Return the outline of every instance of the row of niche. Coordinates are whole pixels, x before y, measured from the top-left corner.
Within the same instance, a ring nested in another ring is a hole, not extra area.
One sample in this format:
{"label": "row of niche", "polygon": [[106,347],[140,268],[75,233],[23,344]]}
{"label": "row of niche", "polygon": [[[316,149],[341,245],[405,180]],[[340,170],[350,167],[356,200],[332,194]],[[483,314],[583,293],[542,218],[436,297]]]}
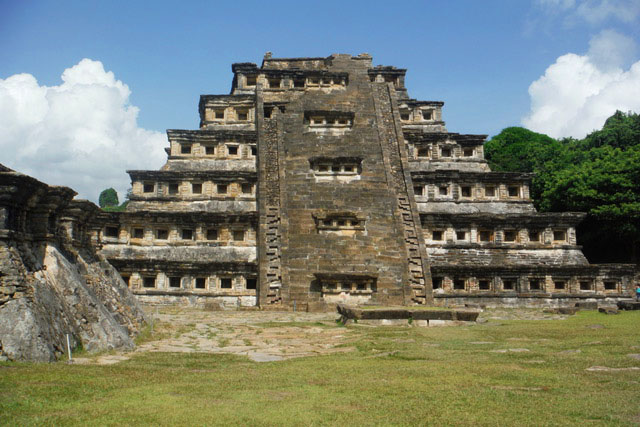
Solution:
{"label": "row of niche", "polygon": [[365,228],[366,222],[364,218],[359,218],[355,216],[331,216],[333,217],[316,218],[316,229],[319,234],[333,234],[343,236],[353,236],[353,235],[365,232]]}
{"label": "row of niche", "polygon": [[413,188],[415,196],[418,197],[417,201],[424,201],[423,198],[437,200],[458,200],[462,199],[477,200],[515,200],[520,199],[525,200],[529,200],[529,188],[527,185],[513,184],[480,184],[482,183],[470,184],[443,183],[441,184],[414,184]]}
{"label": "row of niche", "polygon": [[171,225],[151,227],[140,224],[136,225],[118,226],[113,225],[104,227],[100,239],[103,243],[121,243],[135,245],[152,245],[156,244],[165,245],[174,243],[183,244],[192,244],[196,242],[214,242],[222,244],[246,246],[254,246],[256,242],[256,231],[254,227],[246,225],[221,226],[213,227],[209,225],[195,225],[185,226]]}
{"label": "row of niche", "polygon": [[324,280],[320,281],[320,287],[323,294],[347,293],[350,294],[370,294],[376,291],[376,282],[371,279],[367,280]]}
{"label": "row of niche", "polygon": [[563,275],[557,276],[545,275],[521,276],[514,276],[474,277],[435,275],[432,279],[433,289],[445,292],[539,292],[551,293],[555,292],[566,293],[589,292],[605,292],[620,293],[625,292],[620,279],[595,278]]}
{"label": "row of niche", "polygon": [[462,229],[438,227],[431,227],[423,225],[423,234],[427,244],[432,244],[455,243],[461,244],[478,243],[495,243],[545,245],[557,245],[576,244],[575,228],[571,227],[565,228],[525,229],[510,228],[498,229],[483,228],[473,227]]}
{"label": "row of niche", "polygon": [[439,120],[439,110],[435,108],[430,107],[426,108],[421,108],[409,109],[401,107],[399,108],[401,121],[405,124],[409,122],[415,123],[430,122]]}
{"label": "row of niche", "polygon": [[199,143],[195,142],[191,143],[177,142],[171,142],[170,152],[171,156],[182,157],[198,157],[228,159],[255,159],[257,152],[257,148],[255,144],[245,144],[229,142],[215,144]]}
{"label": "row of niche", "polygon": [[[255,108],[247,106],[236,107],[232,106],[212,106],[208,106],[205,111],[205,121],[215,123],[242,123],[253,122],[255,119]],[[436,120],[437,110],[433,109],[427,110],[420,110],[419,116],[417,113],[401,112],[400,114],[403,125],[412,122],[417,123],[428,122],[432,122]],[[342,126],[352,126],[351,120],[339,118],[329,120],[325,117],[314,117],[310,122],[311,126],[325,125]],[[273,109],[266,106],[264,114],[266,118],[271,118]]]}
{"label": "row of niche", "polygon": [[253,122],[255,119],[255,108],[253,104],[249,104],[241,106],[207,106],[205,110],[205,121],[212,122],[222,122],[226,123],[245,122]]}
{"label": "row of niche", "polygon": [[254,293],[257,288],[257,279],[255,275],[228,274],[192,275],[180,275],[172,273],[158,272],[152,274],[145,272],[134,272],[130,273],[121,273],[123,279],[131,289],[155,289],[178,290],[213,291],[249,291]]}
{"label": "row of niche", "polygon": [[370,82],[385,83],[392,83],[395,89],[404,88],[403,84],[404,82],[404,75],[381,73],[376,73],[369,69],[369,78]]}
{"label": "row of niche", "polygon": [[[255,113],[256,111],[254,107],[208,106],[205,110],[205,121],[214,124],[222,124],[253,123],[255,119]],[[305,116],[305,124],[311,128],[322,127],[352,128],[353,123],[353,113],[331,112],[325,115],[317,114]],[[283,112],[285,107],[279,106],[264,106],[264,118],[271,118],[274,111],[277,108]]]}
{"label": "row of niche", "polygon": [[267,77],[263,75],[246,75],[238,74],[238,86],[241,88],[255,88],[260,77],[265,89],[303,89],[308,88],[312,89],[331,88],[346,88],[348,81],[346,76],[311,76],[289,77],[285,78],[279,77]]}
{"label": "row of niche", "polygon": [[361,174],[361,159],[357,158],[338,157],[336,158],[313,158],[309,159],[310,168],[314,173],[316,175],[356,175]]}
{"label": "row of niche", "polygon": [[352,127],[352,119],[347,117],[337,117],[317,116],[313,116],[309,118],[308,126],[313,127]]}
{"label": "row of niche", "polygon": [[256,186],[254,183],[246,182],[234,182],[190,181],[170,182],[138,181],[134,181],[132,185],[132,194],[138,196],[156,197],[167,196],[192,196],[199,197],[203,196],[234,197],[242,197],[255,198]]}
{"label": "row of niche", "polygon": [[463,147],[456,144],[431,144],[427,146],[423,146],[417,147],[413,144],[409,144],[410,150],[410,157],[418,160],[429,159],[435,160],[440,159],[456,159],[460,158],[465,159],[484,159],[484,154],[483,148],[481,145],[468,147],[469,146]]}
{"label": "row of niche", "polygon": [[[187,143],[181,142],[172,142],[170,151],[172,156],[214,156],[218,158],[230,158],[234,159],[243,158],[254,158],[257,154],[257,148],[255,144],[244,144],[232,142],[228,142],[216,144],[211,144],[192,142]],[[458,145],[445,145],[422,147],[416,147],[410,144],[410,151],[412,154],[412,158],[419,159],[465,158],[468,159],[483,158],[483,151],[481,146],[473,147],[462,147]],[[347,126],[351,125],[351,119],[347,118],[331,118],[315,116],[310,118],[310,126]]]}

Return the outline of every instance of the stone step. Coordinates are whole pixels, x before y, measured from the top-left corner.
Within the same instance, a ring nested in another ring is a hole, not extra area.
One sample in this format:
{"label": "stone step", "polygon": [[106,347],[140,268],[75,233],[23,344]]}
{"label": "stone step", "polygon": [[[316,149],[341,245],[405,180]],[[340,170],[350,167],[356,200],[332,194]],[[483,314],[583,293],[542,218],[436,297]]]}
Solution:
{"label": "stone step", "polygon": [[617,305],[620,310],[640,310],[640,301],[626,300],[624,301],[619,301],[618,300]]}

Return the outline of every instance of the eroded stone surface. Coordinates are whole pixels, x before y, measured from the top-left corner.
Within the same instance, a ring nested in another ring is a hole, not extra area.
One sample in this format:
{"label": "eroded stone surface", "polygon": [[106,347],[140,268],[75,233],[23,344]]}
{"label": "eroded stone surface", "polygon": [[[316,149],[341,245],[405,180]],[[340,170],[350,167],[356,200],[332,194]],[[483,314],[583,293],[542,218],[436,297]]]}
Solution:
{"label": "eroded stone surface", "polygon": [[599,302],[609,304],[631,295],[638,273],[633,265],[590,265],[577,244],[576,227],[585,213],[537,212],[530,197],[531,173],[492,171],[484,157],[485,135],[449,132],[442,117],[443,101],[412,99],[404,83],[407,70],[390,66],[374,66],[371,55],[334,54],[323,58],[276,58],[266,55],[261,65],[240,62],[232,65],[233,77],[231,94],[201,96],[198,108],[201,123],[198,130],[168,130],[167,163],[159,170],[131,170],[132,196],[126,212],[106,216],[92,231],[96,240],[143,301],[201,305],[212,299],[225,306],[255,306],[332,311],[336,304],[363,305],[459,305],[551,307],[570,313],[577,300],[591,307]]}
{"label": "eroded stone surface", "polygon": [[[335,322],[336,314],[317,313],[255,312],[235,311],[215,312],[192,309],[186,309],[155,314],[152,308],[150,315],[154,317],[159,332],[170,336],[139,345],[134,352],[118,355],[118,362],[141,352],[157,352],[230,354],[244,356],[256,362],[268,362],[303,357],[353,351],[347,344],[358,336],[358,332],[351,329],[340,327]],[[114,356],[108,355],[92,359],[83,359],[78,363],[112,363]]]}
{"label": "eroded stone surface", "polygon": [[87,201],[71,201],[76,192],[66,187],[51,187],[28,176],[0,167],[0,180],[5,185],[0,187],[0,276],[0,356],[9,360],[54,361],[65,353],[68,333],[72,349],[80,344],[88,351],[107,350],[117,348],[133,348],[133,339],[144,320],[143,312],[115,269],[90,245],[87,227],[99,210],[94,204]]}

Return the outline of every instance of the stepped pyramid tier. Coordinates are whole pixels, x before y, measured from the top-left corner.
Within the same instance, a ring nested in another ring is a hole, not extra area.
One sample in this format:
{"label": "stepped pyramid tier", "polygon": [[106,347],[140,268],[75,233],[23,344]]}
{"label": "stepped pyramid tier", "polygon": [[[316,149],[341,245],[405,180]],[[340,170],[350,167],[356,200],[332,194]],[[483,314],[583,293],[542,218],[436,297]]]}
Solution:
{"label": "stepped pyramid tier", "polygon": [[274,58],[267,54],[260,67],[252,63],[233,63],[233,81],[230,95],[201,95],[199,104],[200,126],[199,130],[168,130],[167,162],[159,171],[129,171],[133,191],[125,213],[104,213],[93,238],[142,301],[177,302],[327,310],[340,302],[355,304],[448,304],[475,301],[529,305],[563,303],[584,298],[615,299],[630,296],[637,273],[633,265],[589,265],[576,242],[575,228],[583,213],[537,213],[529,196],[531,174],[492,172],[483,156],[486,136],[449,133],[442,118],[442,101],[422,101],[410,98],[404,84],[406,70],[388,66],[374,66],[368,53],[355,56],[338,54],[323,58]]}

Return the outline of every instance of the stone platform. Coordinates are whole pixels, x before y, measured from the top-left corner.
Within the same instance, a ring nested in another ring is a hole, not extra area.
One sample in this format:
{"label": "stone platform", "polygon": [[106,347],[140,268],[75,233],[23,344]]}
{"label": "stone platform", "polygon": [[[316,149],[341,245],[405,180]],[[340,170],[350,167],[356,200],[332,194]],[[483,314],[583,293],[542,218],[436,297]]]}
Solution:
{"label": "stone platform", "polygon": [[618,300],[617,305],[620,310],[640,310],[640,301],[626,300],[624,301],[619,301]]}
{"label": "stone platform", "polygon": [[407,323],[419,326],[438,326],[450,324],[455,324],[458,322],[475,322],[481,312],[469,310],[437,309],[417,309],[405,307],[358,308],[339,304],[336,309],[341,316],[340,320],[344,325],[349,321],[363,321],[370,323],[385,325],[397,325]]}

